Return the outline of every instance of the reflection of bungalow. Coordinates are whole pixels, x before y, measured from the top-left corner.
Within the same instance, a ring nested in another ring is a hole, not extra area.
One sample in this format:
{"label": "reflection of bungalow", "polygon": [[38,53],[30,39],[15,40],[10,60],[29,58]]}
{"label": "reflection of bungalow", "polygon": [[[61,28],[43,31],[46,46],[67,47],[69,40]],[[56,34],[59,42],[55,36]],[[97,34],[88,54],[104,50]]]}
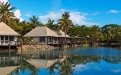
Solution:
{"label": "reflection of bungalow", "polygon": [[50,60],[37,59],[35,59],[27,60],[27,62],[31,64],[37,68],[48,68],[58,61],[63,62],[66,58],[67,57],[62,57],[64,58]]}
{"label": "reflection of bungalow", "polygon": [[30,59],[32,60],[27,60],[27,62],[28,62],[37,68],[47,68],[54,64],[57,60],[58,59],[52,60],[48,60],[36,59]]}
{"label": "reflection of bungalow", "polygon": [[[58,33],[50,29],[45,26],[40,26],[42,27],[37,27],[32,30],[25,35],[23,36],[25,37],[29,37],[34,38],[32,39],[36,42],[34,43],[41,43],[42,42],[46,44],[57,43],[59,43],[57,42],[63,40],[64,41],[65,34],[63,34],[65,33],[60,30],[60,32]],[[66,37],[69,37],[67,34]]]}
{"label": "reflection of bungalow", "polygon": [[0,67],[0,75],[11,75],[9,74],[19,66],[10,66],[12,67],[8,66],[10,67]]}
{"label": "reflection of bungalow", "polygon": [[7,25],[5,23],[1,22],[0,25],[0,46],[4,46],[9,44],[10,41],[11,43],[11,45],[15,45],[15,41],[19,40],[18,39],[18,36],[21,36]]}

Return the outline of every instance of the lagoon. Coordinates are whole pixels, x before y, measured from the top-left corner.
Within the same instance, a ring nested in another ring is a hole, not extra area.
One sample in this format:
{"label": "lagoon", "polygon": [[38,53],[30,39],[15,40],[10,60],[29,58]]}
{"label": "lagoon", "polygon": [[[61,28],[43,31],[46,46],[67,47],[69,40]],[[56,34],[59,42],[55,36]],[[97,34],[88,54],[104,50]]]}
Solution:
{"label": "lagoon", "polygon": [[[121,50],[117,48],[99,47],[77,47],[79,48],[75,48],[61,49],[55,50],[39,51],[35,52],[32,54],[24,54],[23,57],[24,59],[21,64],[18,68],[11,72],[11,75],[17,75],[17,72],[20,75],[54,75],[120,75],[121,73]],[[25,58],[29,58],[29,59],[30,60],[25,60]],[[30,58],[28,57],[32,57]]]}

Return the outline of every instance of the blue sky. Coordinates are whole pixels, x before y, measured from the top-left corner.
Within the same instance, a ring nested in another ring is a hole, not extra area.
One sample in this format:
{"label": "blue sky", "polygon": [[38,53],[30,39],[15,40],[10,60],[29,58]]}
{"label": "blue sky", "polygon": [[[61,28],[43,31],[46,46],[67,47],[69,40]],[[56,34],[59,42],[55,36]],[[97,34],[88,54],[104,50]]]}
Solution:
{"label": "blue sky", "polygon": [[95,24],[100,26],[104,26],[106,24],[117,24],[121,25],[121,0],[0,0],[5,2],[7,1],[11,3],[11,5],[16,7],[16,8],[13,12],[15,13],[16,17],[21,19],[22,20],[29,21],[29,18],[35,15],[35,16],[39,18],[39,21],[43,23],[47,23],[48,19],[49,18],[56,21],[54,22],[57,23],[57,19],[61,18],[62,13],[66,11],[69,12],[70,12],[70,18],[73,22],[74,24],[90,26]]}

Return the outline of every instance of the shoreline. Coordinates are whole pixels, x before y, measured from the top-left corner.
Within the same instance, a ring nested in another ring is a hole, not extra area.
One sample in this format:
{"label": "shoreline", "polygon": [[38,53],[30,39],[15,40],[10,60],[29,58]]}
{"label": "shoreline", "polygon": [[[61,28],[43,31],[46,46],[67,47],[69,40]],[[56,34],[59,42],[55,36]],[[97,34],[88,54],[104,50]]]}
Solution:
{"label": "shoreline", "polygon": [[[29,53],[32,52],[33,53],[38,51],[51,50],[62,48],[66,48],[75,47],[81,47],[86,45],[75,45],[71,46],[67,45],[63,45],[62,47],[58,47],[47,45],[43,45],[37,44],[39,45],[22,45],[22,54],[25,54],[29,52]],[[21,47],[18,47],[17,52],[17,54],[21,54]]]}

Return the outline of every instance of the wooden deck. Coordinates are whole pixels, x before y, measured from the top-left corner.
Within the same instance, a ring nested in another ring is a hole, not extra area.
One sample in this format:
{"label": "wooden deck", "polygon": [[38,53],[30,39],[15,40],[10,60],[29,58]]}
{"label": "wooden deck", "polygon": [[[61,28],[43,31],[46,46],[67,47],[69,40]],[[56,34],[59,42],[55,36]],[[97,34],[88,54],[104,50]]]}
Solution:
{"label": "wooden deck", "polygon": [[12,41],[4,43],[3,44],[0,40],[0,46],[20,46],[21,44],[21,42],[19,41]]}

